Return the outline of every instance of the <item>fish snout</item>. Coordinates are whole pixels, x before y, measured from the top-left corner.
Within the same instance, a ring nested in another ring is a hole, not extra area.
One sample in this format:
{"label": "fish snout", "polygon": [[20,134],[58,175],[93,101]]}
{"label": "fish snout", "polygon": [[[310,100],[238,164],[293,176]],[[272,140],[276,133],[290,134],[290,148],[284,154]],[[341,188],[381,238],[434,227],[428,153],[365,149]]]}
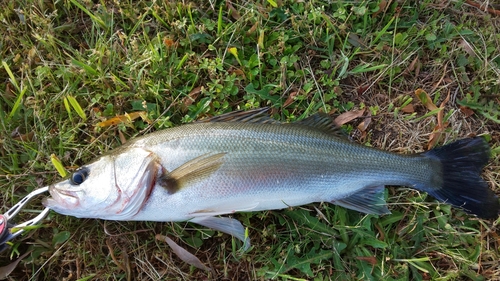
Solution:
{"label": "fish snout", "polygon": [[78,192],[60,188],[58,188],[54,185],[50,185],[48,190],[51,197],[45,198],[42,203],[46,207],[53,209],[68,209],[73,208],[79,205],[79,199]]}

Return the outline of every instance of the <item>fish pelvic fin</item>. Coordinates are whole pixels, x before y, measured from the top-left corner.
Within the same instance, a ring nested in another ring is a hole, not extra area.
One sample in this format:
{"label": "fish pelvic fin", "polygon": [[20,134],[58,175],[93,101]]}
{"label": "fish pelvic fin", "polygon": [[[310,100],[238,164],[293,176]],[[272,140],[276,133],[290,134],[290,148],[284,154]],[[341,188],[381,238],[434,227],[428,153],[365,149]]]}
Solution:
{"label": "fish pelvic fin", "polygon": [[472,214],[485,219],[494,219],[498,217],[500,212],[500,204],[497,196],[488,186],[488,185],[480,176],[482,170],[490,158],[490,148],[487,142],[481,137],[463,139],[441,147],[433,149],[422,154],[427,157],[439,160],[441,167],[441,172],[440,177],[432,177],[430,186],[421,186],[417,185],[416,188],[425,191],[440,201],[444,202],[463,209],[468,213]]}
{"label": "fish pelvic fin", "polygon": [[190,220],[190,221],[212,229],[220,231],[233,236],[243,242],[243,250],[246,251],[250,248],[250,240],[246,230],[241,223],[237,220],[232,218],[224,217],[197,217]]}
{"label": "fish pelvic fin", "polygon": [[221,153],[213,154],[207,153],[191,160],[183,164],[171,172],[163,171],[157,182],[161,186],[165,188],[170,194],[173,194],[182,188],[188,185],[205,179],[211,175],[220,168],[224,161],[223,160],[225,153]]}
{"label": "fish pelvic fin", "polygon": [[331,202],[331,203],[350,209],[369,214],[373,214],[380,215],[387,214],[391,213],[387,207],[384,194],[385,186],[371,186],[362,189],[351,195],[345,198],[339,200],[335,200]]}

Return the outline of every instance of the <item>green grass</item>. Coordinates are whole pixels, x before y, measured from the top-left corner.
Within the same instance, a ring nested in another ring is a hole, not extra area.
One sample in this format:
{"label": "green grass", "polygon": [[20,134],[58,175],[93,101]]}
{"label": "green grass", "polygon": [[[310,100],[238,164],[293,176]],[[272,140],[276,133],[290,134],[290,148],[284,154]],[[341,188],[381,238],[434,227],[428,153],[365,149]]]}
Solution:
{"label": "green grass", "polygon": [[[437,123],[437,112],[430,113],[413,94],[419,88],[424,89],[438,106],[450,92],[453,99],[444,107],[444,121],[448,123],[439,143],[479,134],[487,134],[495,153],[483,176],[497,192],[500,179],[500,96],[499,19],[458,1],[244,1],[197,1],[190,4],[141,1],[60,1],[23,0],[2,5],[0,12],[0,144],[0,197],[4,211],[33,189],[58,181],[60,177],[50,160],[53,153],[69,172],[121,144],[121,140],[206,117],[236,110],[270,106],[275,119],[292,122],[320,111],[338,114],[362,108],[371,114],[371,122],[364,132],[357,128],[363,117],[343,125],[356,141],[400,153],[423,152]],[[22,261],[11,275],[13,280],[223,280],[492,280],[500,278],[500,248],[498,222],[479,220],[457,209],[437,203],[425,194],[399,187],[387,188],[387,197],[392,214],[381,217],[366,215],[329,204],[314,204],[286,210],[235,214],[249,230],[254,248],[241,254],[239,242],[227,235],[189,223],[112,222],[68,217],[52,213],[41,227],[14,241],[10,250],[0,254],[0,266],[32,248],[32,254]],[[165,243],[153,239],[159,233],[171,237],[216,271],[212,273],[192,268],[175,257]],[[147,118],[102,128],[96,124],[115,115],[147,110]],[[409,112],[403,110],[409,103],[415,108]],[[474,115],[467,117],[467,108],[473,110]],[[33,209],[40,209],[36,200]]]}

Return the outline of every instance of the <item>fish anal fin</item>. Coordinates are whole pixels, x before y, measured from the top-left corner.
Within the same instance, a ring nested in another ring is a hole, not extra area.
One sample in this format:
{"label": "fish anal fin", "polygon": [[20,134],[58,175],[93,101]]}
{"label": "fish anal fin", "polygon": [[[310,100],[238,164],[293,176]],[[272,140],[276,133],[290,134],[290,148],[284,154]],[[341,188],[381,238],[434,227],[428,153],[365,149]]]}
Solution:
{"label": "fish anal fin", "polygon": [[250,240],[246,233],[245,229],[241,223],[237,220],[232,218],[224,217],[212,217],[200,217],[194,218],[190,221],[201,225],[230,235],[235,237],[243,242],[243,248],[245,252],[250,246]]}
{"label": "fish anal fin", "polygon": [[345,198],[338,200],[331,201],[334,204],[339,205],[346,208],[370,214],[374,214],[381,215],[391,213],[387,207],[386,202],[384,198],[384,186],[371,186],[362,189],[351,195]]}
{"label": "fish anal fin", "polygon": [[213,154],[207,153],[191,160],[183,164],[174,170],[168,173],[164,168],[162,174],[157,181],[158,184],[166,189],[171,195],[185,186],[205,179],[217,171],[224,162],[223,159],[225,153],[221,153]]}
{"label": "fish anal fin", "polygon": [[335,122],[328,114],[324,113],[316,113],[300,121],[298,121],[291,124],[295,124],[310,127],[324,132],[330,134],[332,134],[338,137],[344,138],[348,138],[344,131]]}
{"label": "fish anal fin", "polygon": [[197,121],[197,123],[218,122],[231,122],[250,123],[254,123],[279,124],[280,122],[271,118],[266,112],[270,109],[267,107],[263,107],[265,108],[261,108],[245,111],[236,111],[220,115]]}

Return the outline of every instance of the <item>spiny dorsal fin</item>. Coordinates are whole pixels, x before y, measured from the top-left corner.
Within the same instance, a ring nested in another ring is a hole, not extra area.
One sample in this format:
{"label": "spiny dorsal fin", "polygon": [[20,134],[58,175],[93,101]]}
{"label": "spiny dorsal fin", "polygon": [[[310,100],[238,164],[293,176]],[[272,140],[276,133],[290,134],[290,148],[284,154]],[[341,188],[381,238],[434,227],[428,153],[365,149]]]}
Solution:
{"label": "spiny dorsal fin", "polygon": [[267,107],[260,108],[246,111],[236,111],[208,118],[203,120],[197,121],[198,123],[213,122],[233,122],[250,123],[275,124],[279,124],[280,122],[269,117],[268,113],[266,112],[270,109]]}
{"label": "spiny dorsal fin", "polygon": [[[197,123],[218,122],[231,122],[248,123],[271,124],[282,124],[282,123],[268,116],[269,107],[260,108],[246,111],[236,111],[208,118],[203,120],[197,121]],[[291,124],[296,124],[312,128],[331,134],[338,136],[336,137],[348,138],[348,137],[339,126],[336,125],[334,120],[326,113],[316,113],[300,121]]]}
{"label": "spiny dorsal fin", "polygon": [[316,113],[300,121],[296,122],[292,124],[296,124],[301,125],[309,127],[331,134],[338,136],[336,137],[349,138],[343,131],[328,114],[324,113]]}
{"label": "spiny dorsal fin", "polygon": [[168,191],[169,194],[173,194],[184,187],[195,182],[205,179],[219,169],[223,162],[223,157],[226,153],[221,153],[213,154],[207,153],[191,160],[183,164],[171,172],[163,171],[163,173],[158,180],[157,183]]}

